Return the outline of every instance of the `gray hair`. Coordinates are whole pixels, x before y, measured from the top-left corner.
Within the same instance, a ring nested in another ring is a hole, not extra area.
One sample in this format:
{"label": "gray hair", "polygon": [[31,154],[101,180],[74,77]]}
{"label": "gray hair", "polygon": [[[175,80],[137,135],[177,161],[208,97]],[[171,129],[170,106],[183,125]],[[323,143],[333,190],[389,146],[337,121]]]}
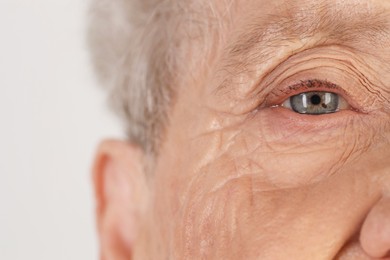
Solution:
{"label": "gray hair", "polygon": [[101,83],[109,90],[111,103],[115,111],[123,117],[126,126],[128,138],[149,153],[155,154],[162,136],[164,125],[167,120],[167,110],[172,99],[173,69],[175,62],[172,55],[176,41],[172,32],[178,24],[174,21],[179,17],[173,13],[180,8],[173,5],[179,1],[161,0],[93,0],[89,24],[89,42],[92,53],[92,59]]}
{"label": "gray hair", "polygon": [[[109,90],[113,108],[123,117],[126,124],[128,138],[142,147],[148,154],[156,155],[168,120],[168,111],[172,102],[175,90],[181,79],[179,75],[192,70],[188,56],[194,49],[212,50],[208,47],[213,41],[213,37],[219,37],[212,29],[214,24],[218,29],[220,25],[220,19],[212,1],[188,0],[92,0],[89,39],[94,65],[101,81]],[[192,66],[203,66],[201,58],[192,59]],[[211,23],[210,18],[214,18],[215,24]],[[222,0],[229,4],[232,0]],[[193,43],[200,40],[199,44]]]}

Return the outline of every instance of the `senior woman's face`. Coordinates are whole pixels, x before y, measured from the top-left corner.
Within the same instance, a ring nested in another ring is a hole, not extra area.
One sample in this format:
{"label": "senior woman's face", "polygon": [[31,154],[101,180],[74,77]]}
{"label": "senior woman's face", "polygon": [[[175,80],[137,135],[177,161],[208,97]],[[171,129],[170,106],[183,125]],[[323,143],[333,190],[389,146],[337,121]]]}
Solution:
{"label": "senior woman's face", "polygon": [[164,140],[152,174],[145,181],[142,169],[136,162],[142,156],[132,145],[109,142],[102,146],[103,157],[96,168],[96,180],[100,202],[99,219],[103,257],[120,259],[132,256],[141,259],[364,259],[385,258],[390,248],[390,4],[387,0],[333,0],[321,1],[303,0],[275,1],[248,0],[244,1],[218,1],[212,12],[195,14],[205,20],[200,26],[207,26],[209,34],[191,38],[190,50],[185,54],[188,62],[186,69],[181,69],[176,94]]}

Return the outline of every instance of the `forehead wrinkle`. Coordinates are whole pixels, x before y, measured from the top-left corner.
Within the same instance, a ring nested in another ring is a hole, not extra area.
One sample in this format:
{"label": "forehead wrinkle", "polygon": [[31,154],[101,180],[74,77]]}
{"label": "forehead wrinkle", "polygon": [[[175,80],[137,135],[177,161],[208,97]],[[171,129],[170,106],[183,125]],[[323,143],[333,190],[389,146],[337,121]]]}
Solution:
{"label": "forehead wrinkle", "polygon": [[[352,10],[346,10],[342,8],[338,10],[330,7],[328,1],[317,2],[315,6],[304,8],[290,9],[294,10],[282,13],[280,10],[273,13],[265,14],[259,17],[254,17],[252,22],[243,29],[238,34],[237,40],[230,44],[224,49],[222,57],[222,65],[220,71],[227,72],[228,76],[218,88],[216,92],[219,92],[231,82],[231,78],[236,76],[243,72],[250,72],[253,67],[267,61],[273,57],[273,53],[283,47],[292,46],[298,42],[300,49],[306,45],[302,42],[310,42],[313,46],[324,44],[333,44],[370,47],[374,46],[383,47],[390,45],[390,13],[383,10],[379,11],[355,12]],[[361,6],[357,5],[351,5],[351,8],[361,8]]]}
{"label": "forehead wrinkle", "polygon": [[[319,33],[323,34],[329,38],[342,40],[353,41],[367,40],[372,41],[378,38],[382,39],[385,34],[389,39],[390,27],[390,12],[384,10],[377,12],[363,12],[357,13],[353,10],[337,9],[331,8],[325,3],[330,1],[322,1],[314,6],[305,8],[300,8],[296,11],[277,12],[265,14],[259,17],[253,17],[253,22],[246,26],[239,35],[238,40],[227,47],[225,51],[230,55],[235,56],[246,56],[254,46],[260,45],[263,47],[274,47],[274,43],[289,41],[311,37]],[[361,8],[361,6],[355,5],[354,9]]]}

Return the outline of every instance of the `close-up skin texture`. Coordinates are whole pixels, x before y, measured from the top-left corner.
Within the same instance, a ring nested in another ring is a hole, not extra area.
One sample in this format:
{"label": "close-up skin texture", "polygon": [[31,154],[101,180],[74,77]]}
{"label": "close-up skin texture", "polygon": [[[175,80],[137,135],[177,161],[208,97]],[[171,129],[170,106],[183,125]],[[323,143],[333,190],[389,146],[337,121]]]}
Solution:
{"label": "close-up skin texture", "polygon": [[[144,113],[146,118],[159,117],[165,122],[144,139],[137,139],[135,134],[125,141],[107,140],[99,147],[93,171],[97,202],[97,217],[102,259],[382,259],[390,258],[390,0],[220,0],[169,3],[184,14],[172,15],[181,22],[175,24],[168,60],[173,60],[163,78],[171,91],[165,108],[158,109],[161,114]],[[148,147],[145,140],[157,140]],[[139,118],[134,119],[129,125],[139,123]],[[146,64],[136,63],[140,68]]]}

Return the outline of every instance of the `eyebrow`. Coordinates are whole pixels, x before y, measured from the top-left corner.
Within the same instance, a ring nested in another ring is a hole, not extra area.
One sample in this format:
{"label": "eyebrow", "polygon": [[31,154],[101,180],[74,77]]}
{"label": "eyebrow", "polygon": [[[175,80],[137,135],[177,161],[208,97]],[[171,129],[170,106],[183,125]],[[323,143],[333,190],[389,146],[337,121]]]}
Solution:
{"label": "eyebrow", "polygon": [[[224,50],[222,70],[230,73],[231,77],[247,70],[251,65],[258,64],[272,58],[274,52],[280,48],[290,45],[298,40],[307,39],[312,39],[319,42],[313,45],[339,44],[350,46],[368,47],[373,48],[373,46],[380,47],[386,50],[390,47],[390,13],[386,12],[368,13],[355,13],[350,9],[347,14],[344,10],[335,11],[331,12],[329,8],[322,4],[318,4],[316,7],[282,15],[280,14],[270,14],[252,19],[255,21],[242,30],[242,32],[237,39]],[[218,93],[225,85],[226,81],[218,87]]]}

